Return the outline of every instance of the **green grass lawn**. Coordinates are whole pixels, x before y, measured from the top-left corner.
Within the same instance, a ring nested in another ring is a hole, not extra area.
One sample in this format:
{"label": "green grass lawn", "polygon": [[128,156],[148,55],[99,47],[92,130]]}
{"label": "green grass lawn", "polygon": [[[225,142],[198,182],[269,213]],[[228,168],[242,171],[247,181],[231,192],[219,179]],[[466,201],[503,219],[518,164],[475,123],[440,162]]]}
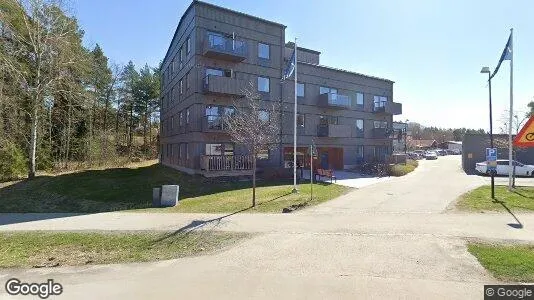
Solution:
{"label": "green grass lawn", "polygon": [[495,186],[495,199],[503,203],[495,202],[491,199],[491,188],[488,184],[487,186],[482,186],[466,193],[459,198],[456,205],[460,210],[473,211],[507,211],[504,206],[513,211],[534,211],[534,187],[517,187],[513,192],[509,192],[506,186]]}
{"label": "green grass lawn", "polygon": [[197,231],[177,234],[157,232],[119,232],[97,233],[37,232],[0,233],[0,268],[37,267],[46,267],[118,263],[155,261],[164,260],[213,252],[213,251],[231,246],[251,235],[244,233],[236,233],[213,231]]}
{"label": "green grass lawn", "polygon": [[468,251],[478,259],[482,266],[492,273],[493,276],[501,280],[507,281],[526,282],[534,282],[534,245],[505,245],[478,243],[470,243],[468,246]]}
{"label": "green grass lawn", "polygon": [[[136,168],[122,168],[85,171],[55,176],[41,176],[33,180],[26,180],[0,188],[0,212],[62,212],[87,213],[149,208],[152,200],[152,188],[167,184],[180,184],[180,200],[184,201],[175,209],[159,209],[150,211],[187,212],[232,212],[249,207],[251,203],[251,182],[246,181],[236,182],[220,182],[214,179],[207,179],[201,176],[191,176],[163,166],[157,164]],[[248,211],[281,212],[281,207],[306,201],[309,197],[307,185],[303,185],[301,194],[284,196],[292,190],[287,181],[258,181],[258,209]],[[314,200],[309,203],[314,204],[332,199],[348,191],[350,189],[336,185],[322,185],[316,184],[314,190]]]}
{"label": "green grass lawn", "polygon": [[390,175],[398,177],[399,176],[403,176],[415,170],[418,165],[418,161],[414,160],[407,160],[406,164],[396,164],[391,167],[390,171]]}
{"label": "green grass lawn", "polygon": [[251,206],[252,188],[245,188],[215,193],[210,195],[204,195],[196,197],[192,197],[182,200],[178,206],[167,208],[154,208],[148,209],[145,211],[162,212],[204,212],[231,213],[242,210],[249,212],[260,212],[264,213],[273,212],[279,213],[285,208],[292,205],[305,203],[306,206],[318,204],[337,197],[351,190],[350,188],[338,185],[325,183],[314,184],[313,189],[313,199],[310,199],[310,187],[309,183],[299,185],[299,194],[291,194],[293,186],[286,183],[281,185],[269,186],[264,186],[257,189],[256,194],[256,200],[257,206],[253,209],[249,209]]}

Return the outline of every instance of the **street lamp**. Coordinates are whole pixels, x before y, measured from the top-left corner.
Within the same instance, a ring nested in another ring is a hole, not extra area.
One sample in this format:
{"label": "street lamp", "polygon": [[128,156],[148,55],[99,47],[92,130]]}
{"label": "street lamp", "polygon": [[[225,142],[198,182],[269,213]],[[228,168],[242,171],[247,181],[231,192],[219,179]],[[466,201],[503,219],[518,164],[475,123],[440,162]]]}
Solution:
{"label": "street lamp", "polygon": [[[491,82],[491,72],[489,68],[490,67],[484,67],[481,69],[481,73],[487,73],[488,75],[489,98],[489,110],[490,130],[490,148],[494,148],[493,137],[493,133],[492,124],[493,126],[492,119],[492,103]],[[490,175],[491,175],[491,198],[495,200],[494,185],[494,172],[492,171]]]}
{"label": "street lamp", "polygon": [[405,123],[404,140],[404,151],[406,155],[407,152],[407,136],[408,124],[409,120],[407,118]]}

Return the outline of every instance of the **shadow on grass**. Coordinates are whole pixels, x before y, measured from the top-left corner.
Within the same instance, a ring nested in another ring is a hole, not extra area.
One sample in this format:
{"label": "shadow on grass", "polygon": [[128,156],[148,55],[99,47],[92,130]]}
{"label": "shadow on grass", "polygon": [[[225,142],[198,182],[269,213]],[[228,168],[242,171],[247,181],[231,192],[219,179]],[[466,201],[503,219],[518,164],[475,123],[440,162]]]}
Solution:
{"label": "shadow on grass", "polygon": [[534,199],[534,196],[528,196],[516,190],[513,190],[512,192],[524,198],[533,199]]}
{"label": "shadow on grass", "polygon": [[[148,208],[152,207],[152,188],[169,184],[180,185],[180,200],[184,199],[235,190],[251,188],[251,182],[242,178],[229,178],[225,180],[208,178],[198,175],[189,175],[158,164],[137,168],[117,168],[101,170],[90,170],[54,176],[40,176],[31,180],[27,179],[11,185],[0,188],[0,225],[71,216],[75,214],[86,214]],[[259,180],[256,187],[274,186],[290,184],[289,180],[274,180],[265,181]]]}
{"label": "shadow on grass", "polygon": [[[251,206],[246,208],[245,208],[219,217],[207,220],[194,220],[189,224],[178,229],[173,232],[166,235],[154,241],[154,244],[170,238],[174,237],[178,235],[185,234],[184,235],[192,232],[196,230],[200,230],[203,227],[209,224],[213,224],[216,226],[224,219],[239,213],[247,211],[255,208]],[[261,206],[279,199],[292,194],[290,192],[260,203],[256,206]]]}
{"label": "shadow on grass", "polygon": [[521,229],[523,228],[523,224],[521,222],[513,212],[506,206],[505,202],[497,199],[493,200],[494,203],[498,203],[503,206],[503,207],[509,214],[513,216],[517,223],[508,223],[507,225],[513,228],[517,229]]}

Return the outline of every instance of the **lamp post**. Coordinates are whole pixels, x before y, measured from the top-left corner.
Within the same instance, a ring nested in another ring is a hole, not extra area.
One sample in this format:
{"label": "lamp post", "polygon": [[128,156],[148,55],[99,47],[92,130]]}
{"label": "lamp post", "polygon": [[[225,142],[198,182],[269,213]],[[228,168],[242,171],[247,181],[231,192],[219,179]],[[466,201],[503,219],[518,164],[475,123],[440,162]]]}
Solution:
{"label": "lamp post", "polygon": [[[487,73],[488,75],[489,98],[489,110],[490,130],[490,147],[494,149],[493,137],[493,133],[492,126],[493,128],[492,115],[492,103],[491,82],[491,72],[489,68],[490,67],[483,67],[481,71],[481,73]],[[494,172],[492,171],[490,175],[491,175],[491,198],[495,200],[494,183]]]}
{"label": "lamp post", "polygon": [[404,140],[404,151],[406,155],[407,152],[407,136],[408,124],[409,120],[407,118],[405,123]]}

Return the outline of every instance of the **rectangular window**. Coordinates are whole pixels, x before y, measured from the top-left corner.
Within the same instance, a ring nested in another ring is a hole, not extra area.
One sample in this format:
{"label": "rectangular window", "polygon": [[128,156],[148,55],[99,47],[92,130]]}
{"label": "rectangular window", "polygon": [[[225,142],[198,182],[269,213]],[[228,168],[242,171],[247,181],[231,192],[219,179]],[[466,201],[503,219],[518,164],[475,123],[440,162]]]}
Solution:
{"label": "rectangular window", "polygon": [[190,78],[191,76],[190,71],[188,72],[187,73],[185,78],[186,80],[185,86],[186,84],[186,90],[189,90],[190,86]]}
{"label": "rectangular window", "polygon": [[268,122],[270,117],[269,116],[269,112],[267,111],[260,111],[258,116],[260,120],[264,122]]}
{"label": "rectangular window", "polygon": [[304,97],[305,93],[305,84],[303,83],[297,83],[297,96],[300,97]]}
{"label": "rectangular window", "polygon": [[189,124],[190,120],[190,110],[188,107],[186,110],[186,124]]}
{"label": "rectangular window", "polygon": [[175,71],[175,62],[173,58],[171,65],[172,63],[172,68],[171,68],[173,75]]}
{"label": "rectangular window", "polygon": [[335,116],[327,116],[321,115],[320,117],[319,124],[322,125],[337,125],[338,123],[338,118]]}
{"label": "rectangular window", "polygon": [[300,128],[304,128],[305,126],[305,115],[301,114],[297,114],[297,127]]}
{"label": "rectangular window", "polygon": [[269,160],[269,152],[270,152],[268,148],[266,148],[258,150],[257,157],[258,160]]}
{"label": "rectangular window", "polygon": [[264,92],[269,93],[270,89],[270,82],[269,78],[265,77],[258,77],[258,83],[257,81],[258,87],[258,91],[260,92]]}
{"label": "rectangular window", "polygon": [[374,121],[374,128],[388,128],[388,122],[386,121]]}
{"label": "rectangular window", "polygon": [[191,49],[191,40],[190,36],[189,36],[186,41],[186,54],[188,55],[190,53]]}
{"label": "rectangular window", "polygon": [[185,143],[184,150],[186,159],[188,160],[190,158],[189,156],[188,145],[189,144]]}
{"label": "rectangular window", "polygon": [[179,68],[180,66],[180,70],[183,66],[183,64],[185,57],[185,49],[182,45],[182,47],[180,47],[179,52],[180,57],[179,59],[180,63]]}
{"label": "rectangular window", "polygon": [[171,116],[171,122],[170,120],[171,124],[171,130],[174,129],[174,116]]}
{"label": "rectangular window", "polygon": [[364,120],[362,119],[357,119],[356,122],[356,136],[359,137],[364,137]]}
{"label": "rectangular window", "polygon": [[179,127],[183,126],[183,112],[180,112],[179,115]]}
{"label": "rectangular window", "polygon": [[175,99],[174,95],[175,97],[174,92],[174,86],[171,88],[170,101],[171,104],[174,103],[174,97]]}
{"label": "rectangular window", "polygon": [[264,59],[270,59],[270,46],[266,44],[260,43],[258,43],[258,57]]}
{"label": "rectangular window", "polygon": [[363,162],[364,158],[364,146],[362,145],[360,145],[356,147],[356,157],[357,163],[359,163]]}
{"label": "rectangular window", "polygon": [[172,157],[173,156],[173,152],[174,144],[170,144],[170,156]]}
{"label": "rectangular window", "polygon": [[374,107],[375,109],[384,107],[386,103],[388,100],[388,98],[384,96],[374,96]]}
{"label": "rectangular window", "polygon": [[356,95],[356,105],[363,106],[364,104],[364,97],[363,93],[361,93],[357,92]]}
{"label": "rectangular window", "polygon": [[183,94],[183,79],[180,79],[179,84],[179,93],[180,95]]}
{"label": "rectangular window", "polygon": [[338,90],[334,88],[324,87],[320,87],[320,94],[324,94],[328,93],[337,94]]}
{"label": "rectangular window", "polygon": [[178,159],[181,159],[182,157],[182,144],[178,144]]}
{"label": "rectangular window", "polygon": [[206,155],[225,155],[229,156],[234,155],[234,145],[230,143],[226,143],[222,144],[218,143],[220,144],[206,144]]}

